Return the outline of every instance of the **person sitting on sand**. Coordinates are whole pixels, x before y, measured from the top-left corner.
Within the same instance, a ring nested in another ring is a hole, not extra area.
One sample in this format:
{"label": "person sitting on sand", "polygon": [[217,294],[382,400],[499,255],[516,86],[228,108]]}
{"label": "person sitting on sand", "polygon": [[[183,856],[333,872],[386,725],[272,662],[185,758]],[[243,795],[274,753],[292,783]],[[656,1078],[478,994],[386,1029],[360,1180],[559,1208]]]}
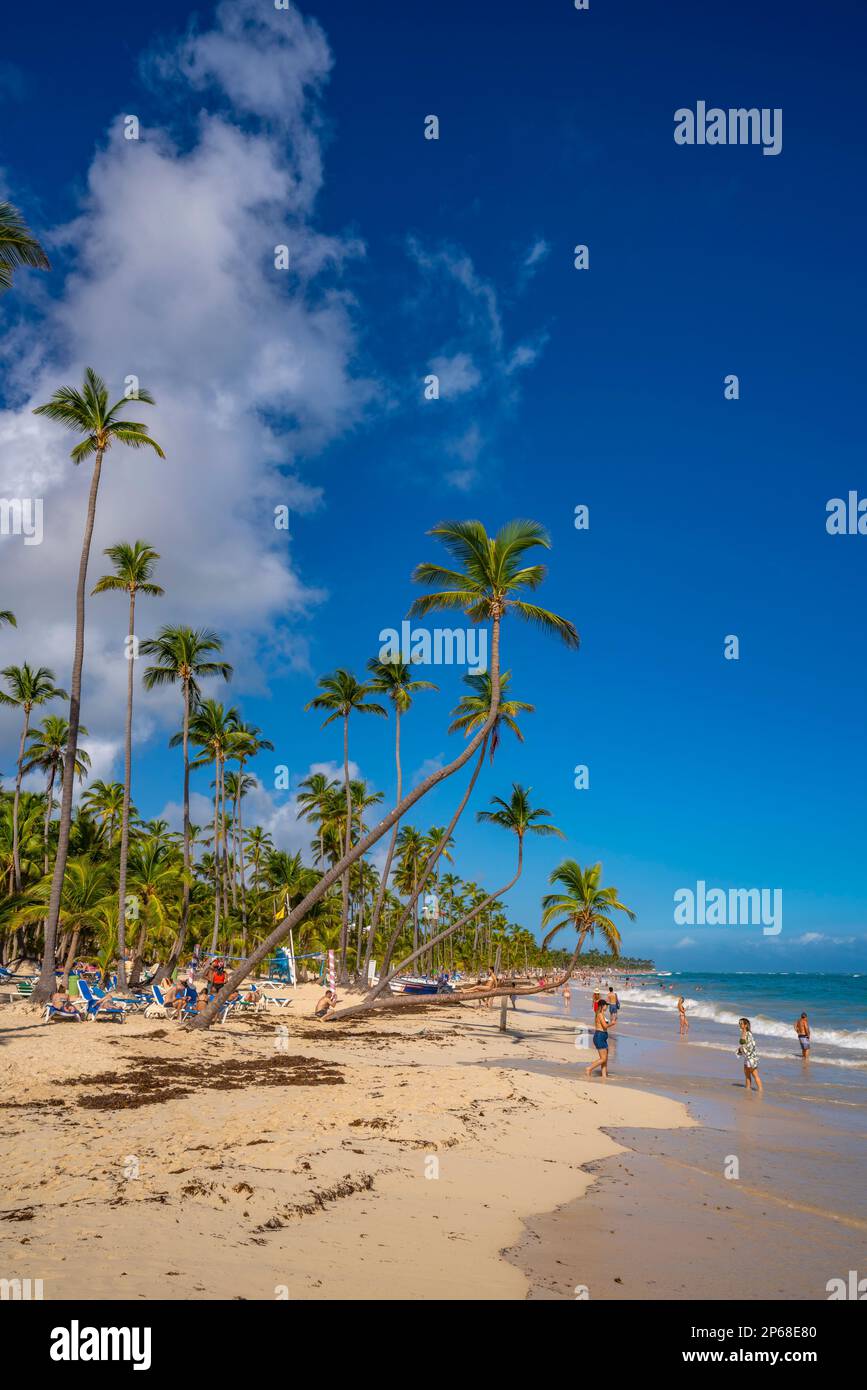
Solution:
{"label": "person sitting on sand", "polygon": [[680,1024],[680,1032],[681,1036],[685,1035],[688,1031],[689,1027],[689,1022],[685,1007],[684,997],[680,996],[677,1002]]}
{"label": "person sitting on sand", "polygon": [[743,1017],[739,1019],[740,1035],[738,1053],[743,1059],[746,1089],[754,1089],[761,1092],[763,1088],[758,1073],[758,1058],[756,1046],[751,1031],[750,1021]]}
{"label": "person sitting on sand", "polygon": [[83,1021],[82,1016],[76,1008],[68,992],[62,989],[58,989],[51,995],[51,1007],[57,1013],[69,1018],[74,1018],[79,1021]]}
{"label": "person sitting on sand", "polygon": [[802,1011],[800,1018],[795,1021],[794,1027],[800,1043],[803,1059],[808,1061],[811,1045],[811,1039],[810,1030],[807,1013]]}
{"label": "person sitting on sand", "polygon": [[314,1010],[314,1017],[322,1021],[326,1020],[333,1012],[337,1005],[337,1000],[336,993],[331,990],[326,990],[317,1003]]}

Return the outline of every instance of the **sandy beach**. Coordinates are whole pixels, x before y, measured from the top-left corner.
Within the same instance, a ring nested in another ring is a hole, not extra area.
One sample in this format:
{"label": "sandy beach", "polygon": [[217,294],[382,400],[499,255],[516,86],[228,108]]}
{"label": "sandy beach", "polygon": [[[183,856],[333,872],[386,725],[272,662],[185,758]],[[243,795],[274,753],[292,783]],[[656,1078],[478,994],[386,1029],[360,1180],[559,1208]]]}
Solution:
{"label": "sandy beach", "polygon": [[1,1168],[0,1258],[9,1275],[42,1279],[45,1299],[382,1299],[525,1299],[532,1282],[516,1263],[500,1255],[525,1237],[530,1217],[578,1200],[592,1180],[584,1165],[616,1157],[623,1151],[604,1129],[646,1129],[653,1132],[691,1124],[682,1103],[615,1083],[585,1082],[579,1063],[590,1059],[586,1049],[575,1049],[575,1023],[528,1004],[509,1014],[510,1033],[497,1032],[498,1011],[446,1005],[408,1016],[384,1013],[366,1021],[322,1026],[309,1018],[319,987],[299,986],[286,1009],[234,1020],[208,1034],[190,1033],[169,1022],[131,1017],[123,1024],[42,1025],[26,1005],[5,1006],[0,1017]]}

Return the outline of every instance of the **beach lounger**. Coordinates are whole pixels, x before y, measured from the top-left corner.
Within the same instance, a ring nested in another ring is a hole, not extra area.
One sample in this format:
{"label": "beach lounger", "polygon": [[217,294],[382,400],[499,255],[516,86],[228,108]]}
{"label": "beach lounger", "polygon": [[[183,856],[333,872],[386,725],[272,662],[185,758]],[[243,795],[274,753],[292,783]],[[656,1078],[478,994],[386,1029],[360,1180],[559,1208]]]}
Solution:
{"label": "beach lounger", "polygon": [[[133,1010],[137,1010],[144,1009],[149,1001],[145,995],[139,994],[133,994],[135,995],[115,997],[115,1002],[121,1006]],[[88,986],[93,994],[98,1000],[106,998],[108,992],[95,985]]]}
{"label": "beach lounger", "polygon": [[42,1016],[43,1021],[56,1021],[61,1022],[82,1021],[82,1014],[76,1009],[74,1015],[68,1012],[59,1009],[49,1003],[45,1007]]}
{"label": "beach lounger", "polygon": [[[101,999],[92,993],[92,987],[79,978],[79,991],[86,1008],[86,1020],[93,1022],[98,1019],[108,1018],[122,1022],[126,1019],[124,1007],[100,1008]],[[106,998],[103,993],[102,998]]]}

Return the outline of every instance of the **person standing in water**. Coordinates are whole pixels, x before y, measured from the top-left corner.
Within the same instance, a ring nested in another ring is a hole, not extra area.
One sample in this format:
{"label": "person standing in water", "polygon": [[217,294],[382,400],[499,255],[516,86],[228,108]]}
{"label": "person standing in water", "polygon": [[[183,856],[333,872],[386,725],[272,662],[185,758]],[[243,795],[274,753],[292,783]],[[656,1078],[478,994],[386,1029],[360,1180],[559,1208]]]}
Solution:
{"label": "person standing in water", "polygon": [[607,1010],[612,1020],[615,1020],[620,1008],[620,1004],[619,997],[614,989],[613,985],[609,984],[607,998]]}
{"label": "person standing in water", "polygon": [[800,1043],[803,1059],[808,1061],[811,1047],[811,1037],[808,1019],[806,1012],[802,1012],[800,1018],[795,1021],[794,1027]]}
{"label": "person standing in water", "polygon": [[758,1058],[756,1046],[751,1031],[750,1021],[743,1017],[739,1019],[740,1035],[738,1053],[743,1059],[745,1079],[745,1088],[761,1092],[763,1088],[758,1073]]}
{"label": "person standing in water", "polygon": [[677,1006],[679,1014],[680,1026],[680,1035],[683,1036],[688,1032],[689,1022],[685,1008],[684,996],[680,996],[677,1002]]}
{"label": "person standing in water", "polygon": [[589,1078],[598,1068],[602,1077],[608,1079],[609,1031],[610,1024],[605,1004],[600,1001],[598,1005],[594,1007],[594,1031],[592,1037],[593,1044],[597,1051],[598,1061],[585,1068],[585,1075]]}

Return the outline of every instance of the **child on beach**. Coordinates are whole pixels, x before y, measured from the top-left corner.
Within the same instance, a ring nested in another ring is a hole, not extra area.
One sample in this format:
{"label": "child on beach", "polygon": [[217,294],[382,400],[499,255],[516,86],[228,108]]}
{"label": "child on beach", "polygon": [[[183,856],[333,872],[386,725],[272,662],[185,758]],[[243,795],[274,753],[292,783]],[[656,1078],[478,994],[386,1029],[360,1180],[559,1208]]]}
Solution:
{"label": "child on beach", "polygon": [[754,1081],[756,1091],[761,1092],[763,1088],[758,1073],[758,1058],[756,1046],[751,1031],[750,1021],[743,1017],[739,1019],[740,1035],[738,1053],[743,1059],[745,1079],[745,1088],[752,1089]]}

